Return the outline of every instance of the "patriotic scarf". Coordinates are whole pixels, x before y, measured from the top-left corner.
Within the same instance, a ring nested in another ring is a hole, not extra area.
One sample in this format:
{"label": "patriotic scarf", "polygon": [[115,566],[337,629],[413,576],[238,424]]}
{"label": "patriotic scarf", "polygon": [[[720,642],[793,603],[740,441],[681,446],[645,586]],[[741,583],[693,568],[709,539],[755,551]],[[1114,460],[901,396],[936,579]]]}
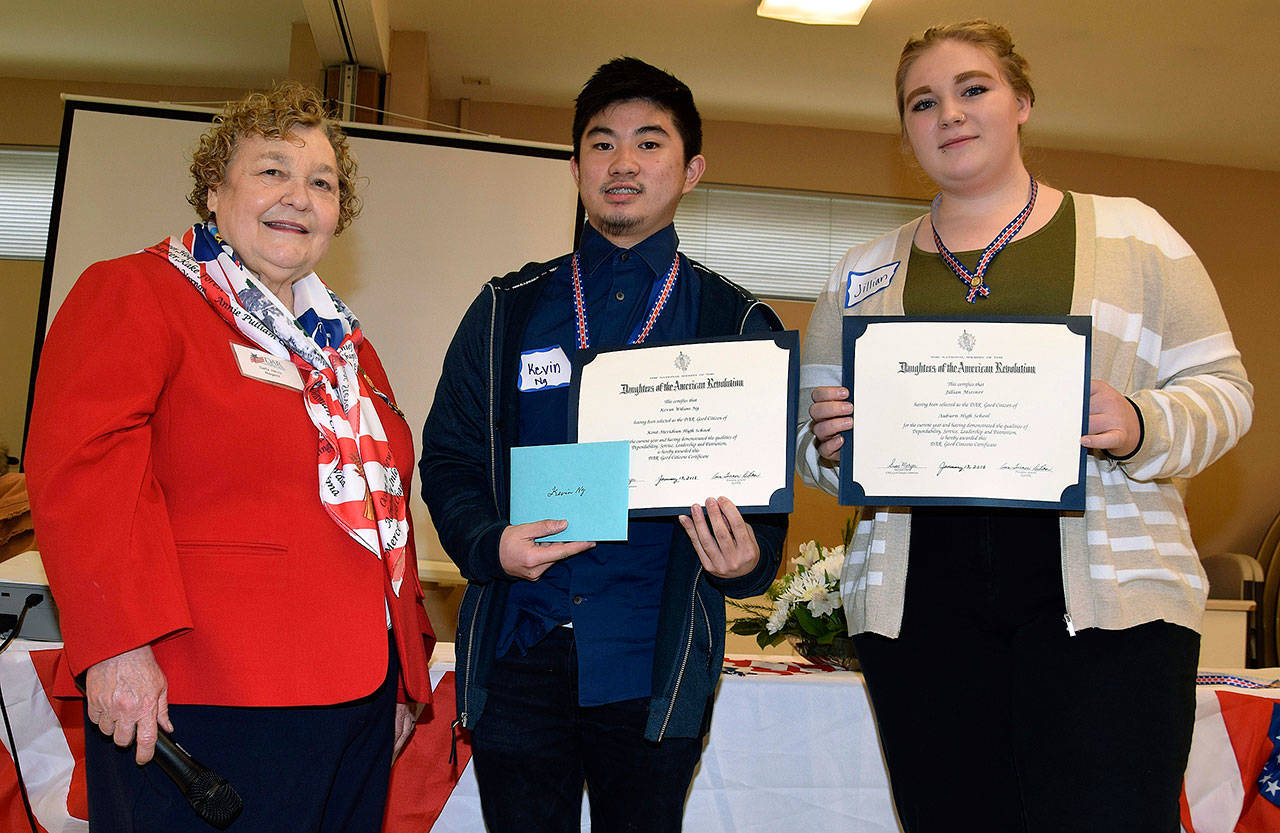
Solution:
{"label": "patriotic scarf", "polygon": [[[213,225],[197,223],[180,237],[169,238],[145,250],[166,260],[185,276],[227,323],[275,358],[291,360],[303,378],[303,404],[318,433],[319,498],[332,520],[385,564],[394,593],[399,596],[405,565],[405,549],[409,534],[403,485],[382,425],[369,394],[375,394],[399,411],[359,368],[358,349],[364,338],[357,318],[313,272],[293,284],[295,307],[313,312],[325,324],[313,336],[304,331],[293,314],[244,267]],[[343,335],[335,347],[333,340],[338,327]]]}

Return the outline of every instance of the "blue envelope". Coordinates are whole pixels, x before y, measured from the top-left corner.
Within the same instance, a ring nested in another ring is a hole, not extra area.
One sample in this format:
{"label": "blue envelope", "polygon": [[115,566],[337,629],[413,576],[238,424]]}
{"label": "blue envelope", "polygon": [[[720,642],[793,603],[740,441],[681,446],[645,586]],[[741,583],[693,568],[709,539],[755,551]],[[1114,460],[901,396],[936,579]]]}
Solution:
{"label": "blue envelope", "polygon": [[544,541],[626,541],[628,532],[629,441],[518,447],[511,448],[511,524],[518,524],[547,519],[567,519],[569,525],[562,533],[538,539]]}

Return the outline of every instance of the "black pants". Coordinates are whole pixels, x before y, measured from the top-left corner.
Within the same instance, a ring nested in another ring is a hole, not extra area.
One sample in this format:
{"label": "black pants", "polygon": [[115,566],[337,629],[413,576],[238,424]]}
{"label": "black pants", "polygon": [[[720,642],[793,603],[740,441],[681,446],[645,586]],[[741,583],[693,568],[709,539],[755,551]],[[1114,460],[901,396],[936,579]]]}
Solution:
{"label": "black pants", "polygon": [[875,711],[901,824],[908,833],[967,830],[1037,833],[1177,833],[1178,799],[1194,721],[1194,680],[1200,640],[1196,632],[1158,621],[1121,631],[1085,630],[1069,637],[1065,624],[1056,514],[1011,510],[981,512],[967,509],[918,511],[914,514],[903,626],[898,640],[867,634],[854,638]]}
{"label": "black pants", "polygon": [[681,830],[684,802],[702,751],[702,738],[667,738],[657,744],[643,739],[649,703],[647,698],[585,708],[578,705],[577,658],[571,629],[557,628],[522,657],[515,649],[495,663],[483,712],[472,734],[472,755],[485,823],[489,833],[568,833],[579,830],[584,782],[589,793],[592,833],[674,833]]}
{"label": "black pants", "polygon": [[[227,779],[243,799],[244,810],[228,830],[232,833],[379,833],[389,784],[399,663],[392,643],[387,677],[377,692],[361,700],[328,707],[260,708],[171,705],[168,712],[175,729],[173,736],[192,756]],[[91,833],[208,833],[214,829],[198,817],[175,785],[154,762],[140,767],[134,761],[134,748],[120,749],[86,719],[86,778]]]}

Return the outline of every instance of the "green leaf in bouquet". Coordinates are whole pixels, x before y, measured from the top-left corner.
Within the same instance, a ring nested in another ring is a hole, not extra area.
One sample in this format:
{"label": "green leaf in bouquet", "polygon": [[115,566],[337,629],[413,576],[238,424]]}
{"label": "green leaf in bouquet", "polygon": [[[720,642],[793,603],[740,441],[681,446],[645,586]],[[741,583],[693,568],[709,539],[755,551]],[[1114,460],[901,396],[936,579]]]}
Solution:
{"label": "green leaf in bouquet", "polygon": [[730,627],[730,631],[735,634],[748,636],[757,634],[767,628],[767,620],[759,617],[743,617],[732,620]]}
{"label": "green leaf in bouquet", "polygon": [[726,603],[731,607],[751,614],[750,618],[754,618],[758,617],[766,620],[773,611],[773,606],[759,603],[734,599],[726,599]]}
{"label": "green leaf in bouquet", "polygon": [[766,648],[775,646],[782,642],[786,636],[781,632],[774,634],[770,634],[766,631],[762,631],[756,634],[756,640],[760,648]]}
{"label": "green leaf in bouquet", "polygon": [[846,553],[853,538],[857,524],[861,517],[862,511],[862,507],[857,507],[852,516],[846,519],[842,537],[842,545]]}
{"label": "green leaf in bouquet", "polygon": [[805,633],[815,636],[819,636],[826,630],[820,621],[812,615],[806,606],[802,604],[798,604],[791,609],[796,621]]}

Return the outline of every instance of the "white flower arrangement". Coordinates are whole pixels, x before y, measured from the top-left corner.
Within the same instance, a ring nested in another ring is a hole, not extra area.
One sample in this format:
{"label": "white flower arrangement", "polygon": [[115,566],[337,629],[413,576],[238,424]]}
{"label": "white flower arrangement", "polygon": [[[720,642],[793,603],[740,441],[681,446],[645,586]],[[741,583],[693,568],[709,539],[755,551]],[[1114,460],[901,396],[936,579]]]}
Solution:
{"label": "white flower arrangement", "polygon": [[813,539],[801,545],[796,556],[791,559],[791,569],[772,584],[765,595],[770,605],[729,599],[729,604],[751,615],[734,619],[729,627],[732,632],[743,635],[754,635],[761,648],[776,645],[788,638],[821,646],[830,646],[836,637],[847,637],[847,624],[840,593],[839,583],[855,521],[851,519],[846,525],[844,540],[840,546],[825,548]]}
{"label": "white flower arrangement", "polygon": [[801,557],[796,559],[794,570],[775,582],[766,595],[774,601],[775,607],[768,624],[768,632],[773,635],[780,631],[796,605],[806,605],[812,617],[819,618],[827,615],[842,606],[839,590],[839,580],[845,557],[844,546],[829,549],[823,548],[816,560],[807,557],[806,550],[818,551],[817,542],[811,541],[801,547]]}

